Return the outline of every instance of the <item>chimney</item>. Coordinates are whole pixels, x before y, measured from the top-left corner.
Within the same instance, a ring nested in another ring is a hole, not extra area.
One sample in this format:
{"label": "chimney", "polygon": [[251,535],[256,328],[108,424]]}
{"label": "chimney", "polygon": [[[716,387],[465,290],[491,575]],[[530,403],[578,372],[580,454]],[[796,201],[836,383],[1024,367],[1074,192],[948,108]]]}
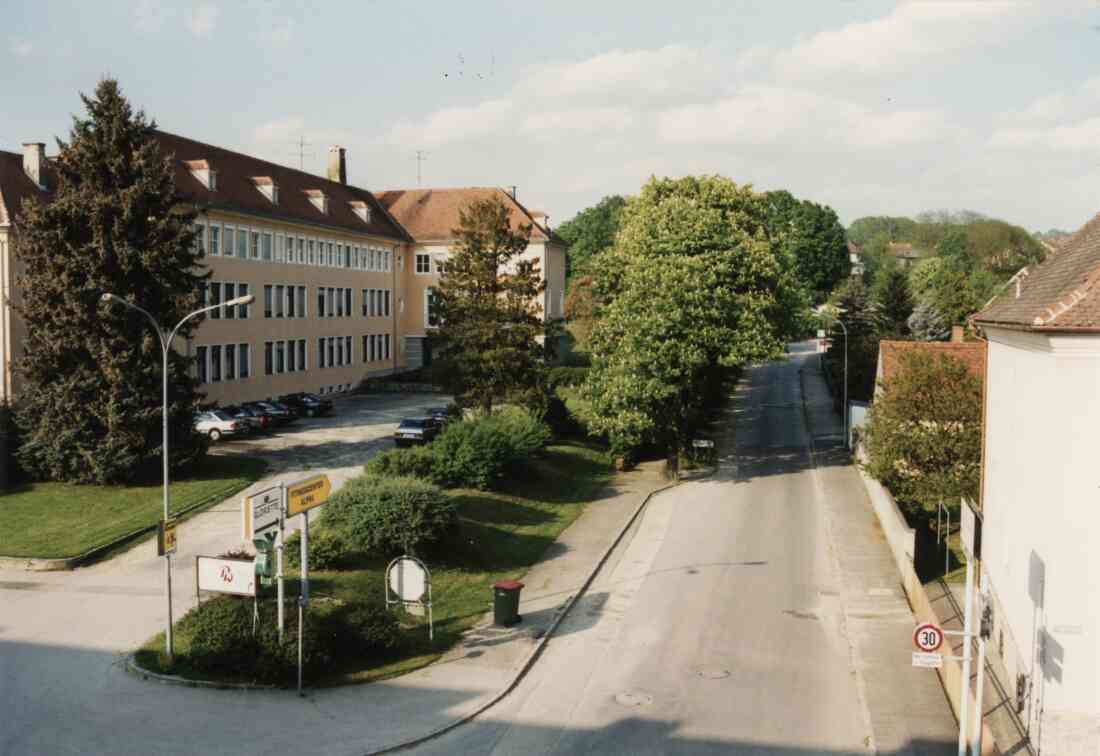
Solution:
{"label": "chimney", "polygon": [[40,188],[44,188],[44,184],[42,173],[45,162],[45,143],[23,143],[23,164],[24,170],[28,177]]}
{"label": "chimney", "polygon": [[950,338],[951,343],[964,343],[964,335],[965,331],[964,326],[958,325],[952,326],[951,339]]}
{"label": "chimney", "polygon": [[347,184],[346,164],[346,150],[338,146],[332,146],[329,148],[328,161],[328,179],[339,183],[345,185]]}
{"label": "chimney", "polygon": [[509,187],[509,193],[512,199],[515,200],[517,199],[517,186],[514,185]]}

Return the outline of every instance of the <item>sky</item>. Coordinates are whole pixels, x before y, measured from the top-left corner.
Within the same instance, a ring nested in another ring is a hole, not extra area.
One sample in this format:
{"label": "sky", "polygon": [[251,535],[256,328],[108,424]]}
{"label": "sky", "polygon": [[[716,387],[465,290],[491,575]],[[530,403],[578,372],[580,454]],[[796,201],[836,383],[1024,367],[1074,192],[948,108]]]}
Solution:
{"label": "sky", "polygon": [[125,94],[164,130],[322,174],[331,144],[347,148],[349,183],[375,190],[416,187],[418,164],[424,186],[514,186],[528,208],[546,210],[555,226],[609,194],[633,194],[652,175],[720,174],[759,190],[778,189],[833,207],[845,224],[864,215],[910,215],[934,209],[970,209],[1036,230],[1078,228],[1100,210],[1100,2],[901,2],[681,0],[674,3],[604,0],[418,2],[230,0],[100,0],[78,3],[0,0],[0,62],[6,102],[0,113],[0,149],[19,151],[22,142],[65,139],[81,99],[105,75],[118,79]]}

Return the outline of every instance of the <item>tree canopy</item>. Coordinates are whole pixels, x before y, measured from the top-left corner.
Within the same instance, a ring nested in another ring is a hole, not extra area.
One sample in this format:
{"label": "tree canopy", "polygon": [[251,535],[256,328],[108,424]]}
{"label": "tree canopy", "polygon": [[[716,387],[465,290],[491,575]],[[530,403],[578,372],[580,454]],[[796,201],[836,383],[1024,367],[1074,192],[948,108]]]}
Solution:
{"label": "tree canopy", "polygon": [[611,247],[619,227],[619,219],[627,201],[623,196],[612,195],[603,198],[599,203],[582,211],[556,229],[557,234],[569,243],[566,253],[566,273],[567,279],[585,271],[590,260],[596,255]]}
{"label": "tree canopy", "polygon": [[[201,252],[195,249],[194,210],[178,203],[170,157],[161,153],[152,133],[156,126],[140,110],[135,114],[114,80],[102,80],[92,97],[82,96],[87,118],[74,117],[69,142],[58,141],[59,155],[51,164],[57,181],[51,202],[24,201],[17,253],[26,268],[17,281],[24,297],[21,312],[28,328],[19,368],[26,382],[17,411],[22,440],[19,452],[22,468],[36,477],[75,482],[116,483],[132,479],[161,449],[161,345],[146,319],[123,307],[101,306],[100,296],[107,291],[146,309],[163,325],[172,326],[201,305]],[[175,469],[193,463],[206,451],[206,441],[193,432],[192,423],[199,396],[189,357],[174,350],[169,365],[169,412],[171,464]],[[183,340],[193,334],[193,320],[179,330]]]}
{"label": "tree canopy", "polygon": [[797,275],[811,295],[815,304],[824,301],[831,290],[850,273],[850,264],[846,233],[835,212],[831,208],[804,200],[799,200],[785,190],[765,192],[769,231],[783,242],[786,256],[794,261]]}

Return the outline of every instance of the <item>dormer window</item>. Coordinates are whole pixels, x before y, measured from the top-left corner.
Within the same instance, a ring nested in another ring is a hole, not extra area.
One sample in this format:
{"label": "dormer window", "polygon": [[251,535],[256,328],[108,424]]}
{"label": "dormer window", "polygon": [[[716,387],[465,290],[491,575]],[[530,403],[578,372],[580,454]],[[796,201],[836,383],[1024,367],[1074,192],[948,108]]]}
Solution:
{"label": "dormer window", "polygon": [[184,163],[192,175],[210,191],[217,191],[217,172],[209,162],[205,160],[184,161]]}
{"label": "dormer window", "polygon": [[304,191],[305,193],[315,207],[322,213],[328,215],[328,197],[323,191],[316,189],[309,189]]}
{"label": "dormer window", "polygon": [[252,177],[253,184],[273,205],[279,205],[279,197],[278,186],[271,177],[261,176],[263,177]]}
{"label": "dormer window", "polygon": [[371,219],[371,211],[369,205],[364,201],[350,201],[349,205],[355,214],[365,223],[370,223]]}

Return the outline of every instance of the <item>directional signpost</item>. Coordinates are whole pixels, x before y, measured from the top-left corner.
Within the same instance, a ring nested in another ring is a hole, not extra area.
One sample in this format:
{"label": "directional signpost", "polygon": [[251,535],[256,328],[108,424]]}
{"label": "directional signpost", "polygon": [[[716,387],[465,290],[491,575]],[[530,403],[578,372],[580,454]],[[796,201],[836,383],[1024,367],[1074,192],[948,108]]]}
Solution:
{"label": "directional signpost", "polygon": [[301,540],[301,592],[298,603],[299,628],[298,637],[298,693],[302,696],[302,650],[303,612],[309,601],[308,554],[309,510],[326,503],[332,489],[331,482],[327,475],[319,475],[285,487],[285,518],[302,515]]}
{"label": "directional signpost", "polygon": [[158,529],[157,550],[158,556],[163,556],[176,553],[177,549],[177,518],[169,518],[158,523]]}
{"label": "directional signpost", "polygon": [[286,489],[282,483],[245,498],[242,503],[243,521],[243,538],[250,541],[272,529],[276,529],[277,535],[275,544],[276,556],[277,609],[278,634],[281,643],[284,626],[284,575],[283,564],[284,514],[286,498]]}

